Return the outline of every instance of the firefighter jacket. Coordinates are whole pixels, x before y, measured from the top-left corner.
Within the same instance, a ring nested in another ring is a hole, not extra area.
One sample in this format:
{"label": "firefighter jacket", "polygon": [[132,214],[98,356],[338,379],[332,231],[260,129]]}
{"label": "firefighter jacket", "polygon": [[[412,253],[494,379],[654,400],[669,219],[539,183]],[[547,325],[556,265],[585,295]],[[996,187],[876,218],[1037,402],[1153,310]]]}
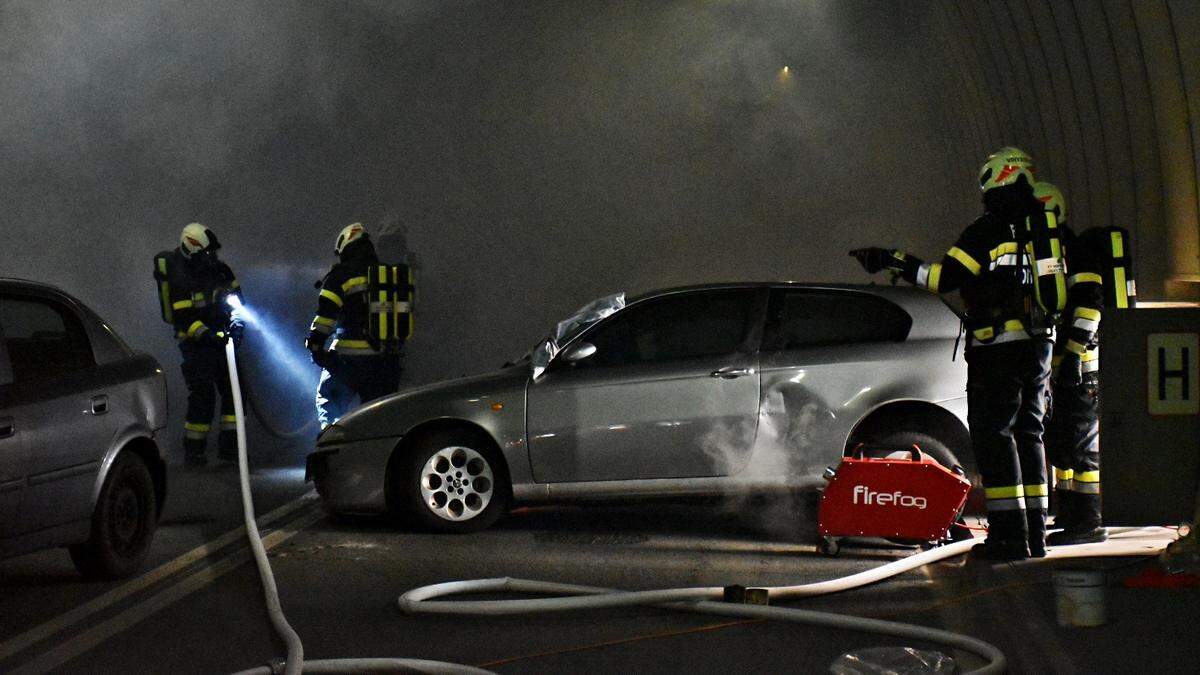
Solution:
{"label": "firefighter jacket", "polygon": [[185,257],[176,249],[172,254],[168,266],[169,296],[172,312],[172,322],[179,340],[200,340],[213,337],[228,330],[231,320],[231,310],[225,301],[226,296],[233,294],[241,296],[240,284],[230,267],[214,257],[196,256],[190,259]]}
{"label": "firefighter jacket", "polygon": [[[987,211],[966,228],[940,262],[926,263],[900,252],[895,252],[901,277],[915,285],[940,294],[960,290],[967,308],[966,322],[970,344],[986,345],[1034,338],[1049,339],[1053,331],[1051,319],[1037,316],[1033,309],[1033,278],[1017,237],[1018,228],[1025,226]],[[1045,217],[1034,212],[1029,218]]]}
{"label": "firefighter jacket", "polygon": [[365,239],[351,243],[343,252],[340,261],[333,266],[320,283],[317,312],[310,327],[309,344],[323,345],[326,339],[331,335],[335,338],[330,348],[343,355],[371,355],[380,353],[368,341],[370,315],[368,291],[370,287],[368,275],[372,266],[379,263],[373,244]]}
{"label": "firefighter jacket", "polygon": [[1095,242],[1096,237],[1086,236],[1075,236],[1070,229],[1064,228],[1064,242],[1068,264],[1068,288],[1067,305],[1061,318],[1055,346],[1055,362],[1059,361],[1063,352],[1068,351],[1080,356],[1082,373],[1099,371],[1099,350],[1097,334],[1104,305],[1104,262]]}

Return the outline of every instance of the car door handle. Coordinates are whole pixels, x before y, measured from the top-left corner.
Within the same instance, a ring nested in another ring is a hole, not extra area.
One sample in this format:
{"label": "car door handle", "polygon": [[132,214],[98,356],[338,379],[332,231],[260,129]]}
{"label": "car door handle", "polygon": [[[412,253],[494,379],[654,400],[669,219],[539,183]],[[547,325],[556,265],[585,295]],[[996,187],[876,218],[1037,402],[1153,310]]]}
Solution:
{"label": "car door handle", "polygon": [[710,373],[710,377],[724,379],[735,379],[753,374],[753,369],[749,368],[725,367],[715,370]]}
{"label": "car door handle", "polygon": [[90,413],[94,415],[102,415],[108,413],[108,397],[105,395],[99,395],[91,398],[90,405]]}
{"label": "car door handle", "polygon": [[0,439],[11,437],[15,435],[15,426],[12,418],[0,418]]}

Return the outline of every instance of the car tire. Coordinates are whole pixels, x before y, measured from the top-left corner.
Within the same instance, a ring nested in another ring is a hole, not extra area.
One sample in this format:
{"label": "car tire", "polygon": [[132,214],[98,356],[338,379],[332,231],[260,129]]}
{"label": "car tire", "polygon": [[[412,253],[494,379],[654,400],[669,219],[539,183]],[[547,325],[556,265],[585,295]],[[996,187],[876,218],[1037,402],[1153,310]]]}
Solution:
{"label": "car tire", "polygon": [[505,466],[494,449],[476,434],[453,432],[436,432],[419,440],[401,463],[393,493],[400,497],[403,513],[422,529],[445,533],[464,533],[480,531],[489,528],[506,512],[511,498],[511,488]]}
{"label": "car tire", "polygon": [[[909,458],[911,454],[898,448],[910,448],[915,445],[925,454],[947,469],[953,470],[964,471],[956,456],[943,442],[925,433],[908,431],[896,431],[883,434],[866,442],[867,447],[874,445],[898,449],[887,453],[872,452],[868,449],[866,453],[867,457],[896,457]],[[915,546],[928,543],[888,537],[887,541],[908,546]]]}
{"label": "car tire", "polygon": [[867,456],[872,457],[892,456],[899,457],[909,457],[908,453],[899,451],[885,454],[873,453],[869,451],[870,446],[878,446],[908,449],[915,445],[925,454],[929,456],[945,468],[952,470],[956,467],[962,468],[961,464],[958,459],[945,443],[925,433],[909,431],[895,431],[884,433],[875,438],[868,440],[865,444],[868,448]]}
{"label": "car tire", "polygon": [[87,579],[114,579],[129,576],[140,568],[148,554],[157,524],[157,504],[152,476],[142,459],[133,453],[125,452],[119,455],[113,463],[102,487],[93,513],[90,536],[86,542],[69,547],[71,558],[79,572]]}

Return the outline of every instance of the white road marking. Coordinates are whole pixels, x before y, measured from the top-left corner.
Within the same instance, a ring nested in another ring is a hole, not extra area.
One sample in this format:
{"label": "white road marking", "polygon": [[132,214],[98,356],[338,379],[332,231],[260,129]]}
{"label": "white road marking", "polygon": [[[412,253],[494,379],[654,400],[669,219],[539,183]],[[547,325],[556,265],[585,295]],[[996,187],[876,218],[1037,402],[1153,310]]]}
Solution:
{"label": "white road marking", "polygon": [[[186,567],[245,537],[245,527],[241,526],[197,547],[158,567],[105,593],[90,601],[41,624],[0,644],[0,662],[63,630],[113,606],[118,602],[172,575]],[[312,491],[265,514],[258,519],[258,526],[262,528],[313,502],[317,494]]]}
{"label": "white road marking", "polygon": [[[239,550],[208,567],[194,573],[175,584],[64,642],[13,671],[11,675],[29,675],[45,673],[59,667],[109,639],[125,631],[181,599],[201,589],[251,559],[251,553],[248,548]],[[263,537],[264,548],[269,551],[325,516],[319,509],[310,513],[300,517],[284,529],[277,530]],[[256,595],[254,601],[261,601],[261,596]]]}

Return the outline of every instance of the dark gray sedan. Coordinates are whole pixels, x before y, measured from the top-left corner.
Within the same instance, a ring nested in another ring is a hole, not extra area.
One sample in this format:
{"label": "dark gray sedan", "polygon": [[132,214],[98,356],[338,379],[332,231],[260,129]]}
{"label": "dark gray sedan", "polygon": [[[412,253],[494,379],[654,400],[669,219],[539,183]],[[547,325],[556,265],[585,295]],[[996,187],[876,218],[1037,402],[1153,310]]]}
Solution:
{"label": "dark gray sedan", "polygon": [[0,558],[44,548],[67,546],[77,567],[86,577],[121,577],[136,571],[147,555],[166,494],[166,478],[160,436],[168,418],[164,375],[153,357],[131,351],[103,320],[70,295],[43,284],[0,278]]}
{"label": "dark gray sedan", "polygon": [[525,358],[496,372],[405,391],[354,410],[322,434],[308,468],[328,509],[335,512],[399,512],[428,528],[456,533],[487,527],[512,504],[792,491],[820,486],[823,470],[861,443],[876,446],[918,446],[946,465],[971,465],[965,403],[966,365],[958,349],[959,317],[937,296],[909,288],[772,283],[740,283],[663,290],[627,301],[622,293],[597,300],[563,322]]}

